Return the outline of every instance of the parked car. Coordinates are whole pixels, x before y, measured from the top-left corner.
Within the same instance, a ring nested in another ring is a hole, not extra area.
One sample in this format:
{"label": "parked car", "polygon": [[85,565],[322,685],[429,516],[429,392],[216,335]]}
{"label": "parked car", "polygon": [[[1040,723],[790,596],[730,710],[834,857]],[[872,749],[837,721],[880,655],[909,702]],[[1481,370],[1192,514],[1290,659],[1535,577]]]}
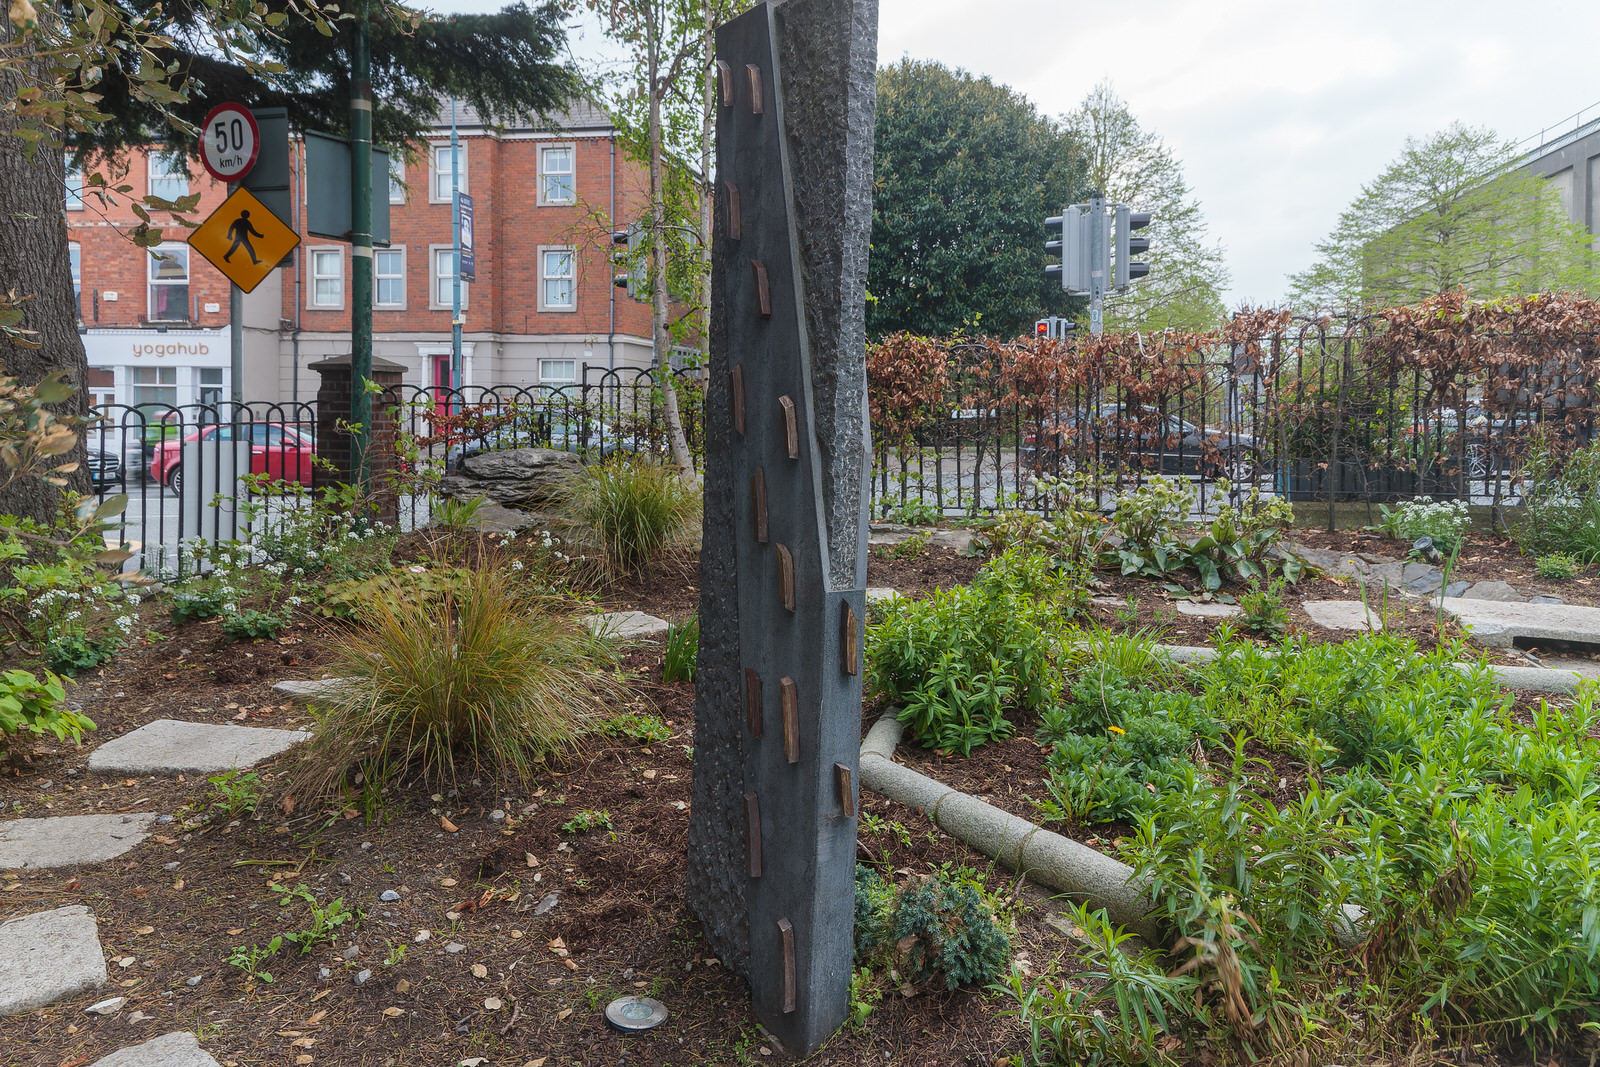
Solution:
{"label": "parked car", "polygon": [[1092,457],[1121,455],[1181,457],[1214,474],[1251,467],[1260,460],[1256,439],[1250,434],[1199,425],[1149,406],[1134,406],[1110,403],[1088,411],[1065,411],[1049,416],[1023,434],[1020,459],[1025,464],[1044,471],[1060,470],[1063,459],[1077,454]]}
{"label": "parked car", "polygon": [[[251,474],[268,475],[271,480],[311,486],[315,440],[308,431],[288,424],[255,422],[241,424],[239,428],[251,441]],[[233,441],[234,425],[228,424],[207,427],[189,432],[180,440],[166,440],[155,446],[150,466],[150,477],[177,493],[181,493],[183,474],[183,446],[186,441]]]}
{"label": "parked car", "polygon": [[96,491],[118,487],[124,484],[124,469],[122,460],[112,452],[96,448],[89,448],[87,452],[86,467],[90,476],[92,486]]}

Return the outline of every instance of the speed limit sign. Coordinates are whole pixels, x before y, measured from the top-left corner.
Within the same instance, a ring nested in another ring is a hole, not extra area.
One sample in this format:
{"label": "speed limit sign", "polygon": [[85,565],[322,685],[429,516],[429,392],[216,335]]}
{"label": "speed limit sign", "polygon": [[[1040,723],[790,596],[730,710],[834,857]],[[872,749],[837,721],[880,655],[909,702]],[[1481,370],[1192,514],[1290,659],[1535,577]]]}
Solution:
{"label": "speed limit sign", "polygon": [[260,147],[260,136],[257,124],[249,109],[236,103],[224,103],[212,109],[204,119],[201,138],[201,157],[206,170],[219,181],[232,182],[241,179],[255,164]]}

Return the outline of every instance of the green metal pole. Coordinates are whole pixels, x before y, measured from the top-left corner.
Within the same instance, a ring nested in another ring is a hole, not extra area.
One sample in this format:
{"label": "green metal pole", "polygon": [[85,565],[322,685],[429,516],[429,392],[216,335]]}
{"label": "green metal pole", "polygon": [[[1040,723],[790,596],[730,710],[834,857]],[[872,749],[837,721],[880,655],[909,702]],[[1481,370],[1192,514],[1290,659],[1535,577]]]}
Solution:
{"label": "green metal pole", "polygon": [[371,467],[369,451],[372,425],[372,402],[367,387],[372,374],[372,314],[373,292],[371,147],[372,143],[372,108],[370,78],[370,47],[367,3],[363,3],[353,31],[351,98],[350,102],[352,211],[351,420],[355,426],[352,442],[357,483],[362,489],[371,492]]}

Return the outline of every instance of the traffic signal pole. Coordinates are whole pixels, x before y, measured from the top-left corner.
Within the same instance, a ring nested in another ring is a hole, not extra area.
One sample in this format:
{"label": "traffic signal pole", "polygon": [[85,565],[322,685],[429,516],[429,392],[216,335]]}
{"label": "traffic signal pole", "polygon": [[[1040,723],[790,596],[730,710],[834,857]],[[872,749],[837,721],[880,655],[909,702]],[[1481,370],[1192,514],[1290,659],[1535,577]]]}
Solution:
{"label": "traffic signal pole", "polygon": [[367,389],[372,373],[372,314],[373,264],[371,155],[372,137],[372,115],[369,24],[368,6],[364,1],[353,29],[351,98],[350,103],[352,210],[351,415],[353,472],[358,486],[369,493],[372,489],[370,456],[372,401]]}

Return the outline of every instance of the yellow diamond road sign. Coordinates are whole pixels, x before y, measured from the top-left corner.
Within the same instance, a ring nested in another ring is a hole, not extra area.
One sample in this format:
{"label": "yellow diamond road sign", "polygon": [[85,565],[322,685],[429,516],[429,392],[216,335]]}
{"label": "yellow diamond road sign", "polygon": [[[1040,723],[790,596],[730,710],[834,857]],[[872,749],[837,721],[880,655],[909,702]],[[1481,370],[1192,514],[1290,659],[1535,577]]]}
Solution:
{"label": "yellow diamond road sign", "polygon": [[239,188],[189,236],[188,243],[244,292],[251,293],[300,241],[300,237],[249,192]]}

